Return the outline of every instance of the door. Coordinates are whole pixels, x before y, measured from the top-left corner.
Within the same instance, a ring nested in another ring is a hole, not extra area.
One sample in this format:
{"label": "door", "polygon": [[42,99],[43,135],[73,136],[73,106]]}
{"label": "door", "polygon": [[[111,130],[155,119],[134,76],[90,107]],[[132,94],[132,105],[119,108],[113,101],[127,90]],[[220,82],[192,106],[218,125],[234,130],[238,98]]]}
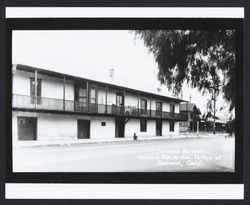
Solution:
{"label": "door", "polygon": [[160,102],[156,102],[156,116],[161,117],[162,115],[162,103]]}
{"label": "door", "polygon": [[97,105],[97,90],[98,89],[92,88],[90,90],[90,97],[89,108],[89,112],[93,113],[97,113],[98,112]]}
{"label": "door", "polygon": [[37,135],[37,118],[31,117],[19,117],[17,118],[18,122],[18,140],[36,140],[37,138],[36,133]]}
{"label": "door", "polygon": [[123,118],[116,118],[115,125],[115,137],[118,138],[122,138],[124,137],[125,125],[125,119]]}
{"label": "door", "polygon": [[141,105],[140,110],[142,115],[147,115],[147,100],[145,99],[141,99],[141,104],[140,102]]}
{"label": "door", "polygon": [[156,136],[162,136],[162,121],[160,120],[156,120]]}
{"label": "door", "polygon": [[86,112],[87,112],[87,91],[86,84],[77,84],[76,82],[75,86],[75,90],[74,88],[75,94],[74,92],[75,107],[75,111]]}
{"label": "door", "polygon": [[88,120],[78,120],[77,129],[78,140],[79,139],[86,139],[90,138],[90,121]]}
{"label": "door", "polygon": [[116,113],[114,114],[120,115],[124,115],[124,110],[125,112],[124,105],[124,97],[123,93],[120,92],[116,94]]}
{"label": "door", "polygon": [[35,82],[35,78],[30,78],[30,89],[31,103],[33,104],[37,103],[35,104],[41,104],[41,84],[42,80],[41,79],[37,79],[37,85]]}

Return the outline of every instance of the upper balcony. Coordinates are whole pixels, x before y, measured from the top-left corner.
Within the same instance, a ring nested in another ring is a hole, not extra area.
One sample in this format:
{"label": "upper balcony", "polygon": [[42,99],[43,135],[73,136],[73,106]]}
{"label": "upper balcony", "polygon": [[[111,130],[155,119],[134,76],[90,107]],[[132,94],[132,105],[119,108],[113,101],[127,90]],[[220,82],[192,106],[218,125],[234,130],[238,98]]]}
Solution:
{"label": "upper balcony", "polygon": [[136,118],[140,117],[158,119],[180,121],[187,121],[187,115],[182,113],[173,113],[161,111],[140,109],[133,107],[118,106],[114,105],[97,104],[67,100],[41,97],[34,97],[30,96],[13,94],[12,104],[12,108],[16,110],[38,111],[41,112],[57,112],[55,111],[80,114],[91,115],[116,116],[131,117]]}

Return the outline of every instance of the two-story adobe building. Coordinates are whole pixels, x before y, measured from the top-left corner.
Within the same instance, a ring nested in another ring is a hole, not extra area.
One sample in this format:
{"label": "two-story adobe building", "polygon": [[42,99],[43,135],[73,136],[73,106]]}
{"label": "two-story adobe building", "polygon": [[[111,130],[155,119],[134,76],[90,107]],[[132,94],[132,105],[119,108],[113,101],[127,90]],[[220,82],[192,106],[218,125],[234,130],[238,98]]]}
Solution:
{"label": "two-story adobe building", "polygon": [[106,139],[131,137],[135,132],[138,136],[166,136],[172,133],[173,135],[179,133],[179,121],[187,121],[187,115],[179,113],[179,106],[182,100],[124,87],[60,73],[18,64],[13,66],[12,91],[12,132],[14,141],[27,140],[32,140],[85,139],[91,138],[95,139],[99,138]]}

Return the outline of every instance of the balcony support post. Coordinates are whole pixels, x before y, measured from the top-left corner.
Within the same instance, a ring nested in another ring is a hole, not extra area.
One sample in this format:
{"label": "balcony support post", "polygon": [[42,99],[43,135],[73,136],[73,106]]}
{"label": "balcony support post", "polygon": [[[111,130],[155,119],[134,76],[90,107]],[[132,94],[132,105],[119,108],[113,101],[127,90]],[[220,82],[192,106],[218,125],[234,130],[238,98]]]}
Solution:
{"label": "balcony support post", "polygon": [[151,104],[152,96],[150,96],[150,118],[151,116]]}
{"label": "balcony support post", "polygon": [[138,91],[138,117],[140,114],[140,106],[139,108],[140,102],[140,93]]}
{"label": "balcony support post", "polygon": [[105,95],[105,112],[107,115],[107,100],[108,90],[108,86],[106,84]]}
{"label": "balcony support post", "polygon": [[173,100],[171,100],[171,104],[173,105],[174,109],[173,110],[173,114],[175,111],[175,103],[174,105]]}
{"label": "balcony support post", "polygon": [[37,107],[37,86],[38,88],[37,83],[37,69],[35,69],[35,110]]}
{"label": "balcony support post", "polygon": [[65,112],[65,85],[66,79],[64,75],[63,86],[63,109]]}
{"label": "balcony support post", "polygon": [[17,66],[15,63],[12,67],[12,99],[13,101],[13,96],[14,90],[13,86],[14,76],[16,72],[16,68]]}
{"label": "balcony support post", "polygon": [[124,113],[122,114],[125,115],[126,114],[125,110],[126,112],[125,107],[125,98],[126,92],[124,88],[123,93],[123,107],[124,105],[123,110]]}
{"label": "balcony support post", "polygon": [[86,93],[87,97],[86,95],[87,99],[87,113],[89,110],[89,81],[86,81]]}

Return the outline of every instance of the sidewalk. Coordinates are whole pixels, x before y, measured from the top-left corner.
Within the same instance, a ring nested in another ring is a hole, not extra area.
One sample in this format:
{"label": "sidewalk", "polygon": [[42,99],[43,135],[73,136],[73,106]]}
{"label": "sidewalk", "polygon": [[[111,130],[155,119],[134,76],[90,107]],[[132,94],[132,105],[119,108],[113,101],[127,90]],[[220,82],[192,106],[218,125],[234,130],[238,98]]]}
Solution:
{"label": "sidewalk", "polygon": [[107,143],[128,142],[145,141],[162,140],[171,140],[182,139],[195,138],[200,137],[198,138],[209,137],[224,137],[228,134],[226,133],[219,133],[215,135],[211,133],[200,133],[197,137],[197,133],[192,133],[184,134],[182,133],[177,135],[159,136],[143,136],[137,137],[136,141],[132,138],[134,137],[119,138],[115,138],[107,139],[109,138],[103,139],[84,139],[64,140],[54,140],[34,141],[18,141],[13,143],[13,147],[18,147],[16,148],[23,147],[38,147],[59,146],[69,146],[73,145],[90,144],[100,144]]}

